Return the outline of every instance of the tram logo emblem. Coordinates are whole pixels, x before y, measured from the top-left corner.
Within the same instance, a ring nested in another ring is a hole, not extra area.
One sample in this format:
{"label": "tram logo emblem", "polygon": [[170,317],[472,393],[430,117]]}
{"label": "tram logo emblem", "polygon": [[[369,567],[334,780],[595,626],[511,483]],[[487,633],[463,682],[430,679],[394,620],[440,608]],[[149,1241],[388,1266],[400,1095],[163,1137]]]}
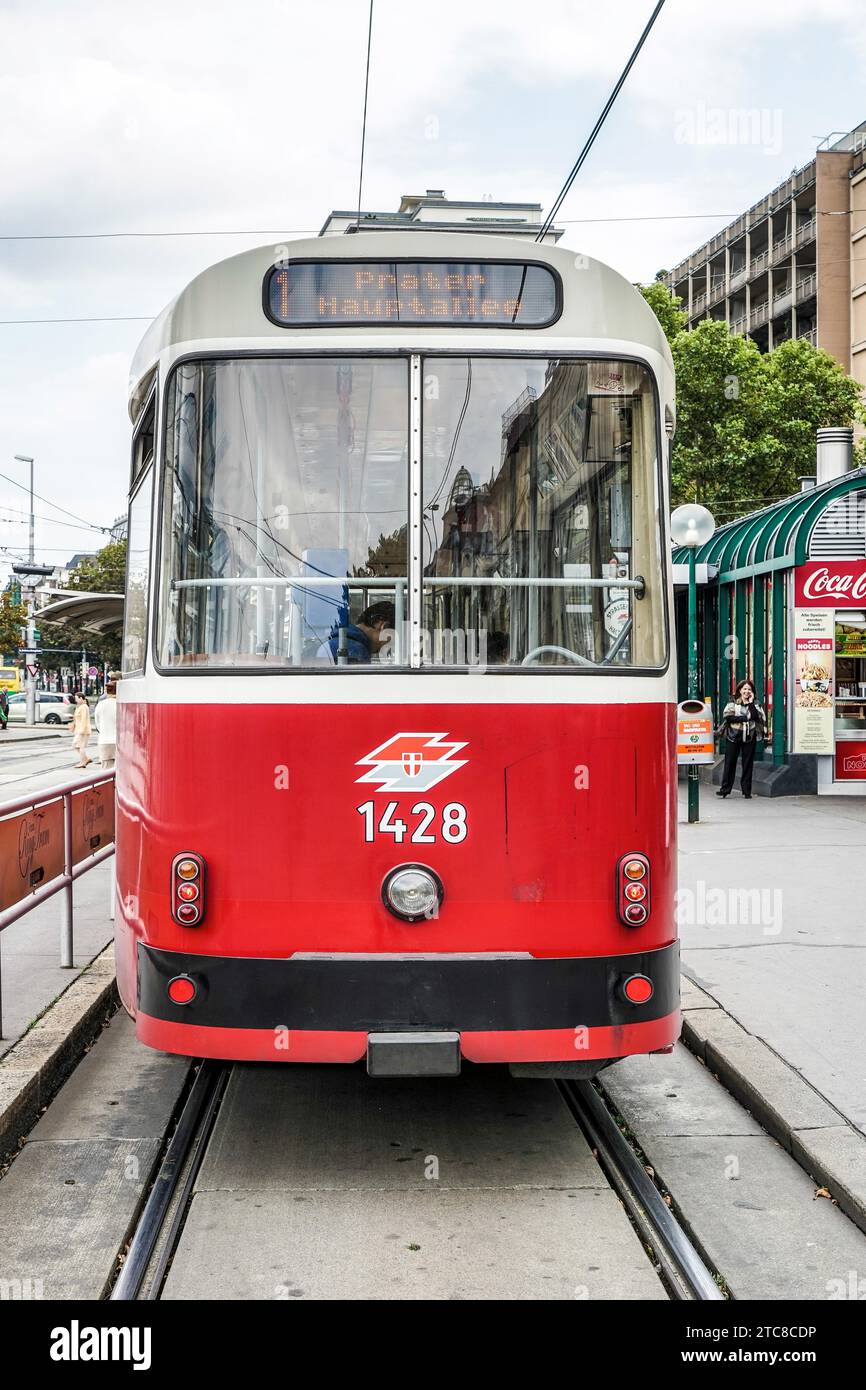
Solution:
{"label": "tram logo emblem", "polygon": [[402,752],[402,766],[408,777],[417,777],[420,773],[422,769],[424,760],[421,752],[416,751],[406,752]]}
{"label": "tram logo emblem", "polygon": [[407,791],[418,792],[427,791],[464,765],[467,760],[455,758],[455,754],[466,747],[466,743],[449,741],[446,734],[405,732],[397,734],[359,760],[356,765],[367,769],[356,779],[358,783],[379,784],[377,790],[383,792]]}

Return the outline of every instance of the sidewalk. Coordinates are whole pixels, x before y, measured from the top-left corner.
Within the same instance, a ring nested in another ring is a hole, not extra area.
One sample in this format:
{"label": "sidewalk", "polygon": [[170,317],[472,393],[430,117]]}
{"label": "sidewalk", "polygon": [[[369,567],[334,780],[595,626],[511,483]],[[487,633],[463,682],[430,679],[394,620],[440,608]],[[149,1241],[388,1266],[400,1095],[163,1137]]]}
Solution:
{"label": "sidewalk", "polygon": [[53,726],[37,725],[29,726],[9,723],[4,732],[0,733],[0,753],[5,746],[17,743],[49,739],[62,739],[64,735],[69,736],[69,726],[64,725],[59,727]]}
{"label": "sidewalk", "polygon": [[113,861],[109,860],[80,877],[74,884],[74,969],[60,967],[60,929],[63,894],[58,894],[5,929],[0,936],[0,960],[2,967],[3,1035],[0,1041],[0,1056],[4,1055],[44,1010],[81,972],[113,938],[113,924],[109,917],[109,884]]}
{"label": "sidewalk", "polygon": [[738,793],[723,801],[702,785],[700,824],[687,825],[684,786],[680,795],[679,854],[679,908],[683,971],[756,1037],[761,1038],[853,1124],[866,1133],[866,1068],[863,1064],[863,987],[866,965],[866,798],[754,798],[749,806]]}

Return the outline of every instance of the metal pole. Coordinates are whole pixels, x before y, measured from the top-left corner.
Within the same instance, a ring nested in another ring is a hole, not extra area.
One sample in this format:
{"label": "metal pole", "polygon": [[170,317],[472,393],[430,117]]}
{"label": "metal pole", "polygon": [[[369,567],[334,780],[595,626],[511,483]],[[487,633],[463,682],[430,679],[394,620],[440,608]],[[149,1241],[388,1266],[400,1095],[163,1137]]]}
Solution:
{"label": "metal pole", "polygon": [[63,906],[61,924],[61,968],[73,969],[73,885],[72,878],[73,862],[72,843],[71,792],[66,792],[63,797],[64,807],[64,871],[69,880],[62,891]]}
{"label": "metal pole", "polygon": [[34,564],[35,544],[34,491],[34,461],[32,457],[30,460],[30,505],[29,528],[29,563]]}
{"label": "metal pole", "polygon": [[27,593],[27,642],[26,665],[27,673],[25,685],[26,698],[25,709],[25,724],[32,727],[36,721],[36,684],[35,677],[29,668],[35,664],[35,656],[33,650],[35,643],[35,594],[32,588],[28,586]]}
{"label": "metal pole", "polygon": [[[695,547],[690,545],[689,552],[688,623],[688,695],[690,699],[698,699],[698,651],[697,628],[697,597],[696,590]],[[699,822],[699,767],[693,764],[688,766],[688,823],[695,823]]]}

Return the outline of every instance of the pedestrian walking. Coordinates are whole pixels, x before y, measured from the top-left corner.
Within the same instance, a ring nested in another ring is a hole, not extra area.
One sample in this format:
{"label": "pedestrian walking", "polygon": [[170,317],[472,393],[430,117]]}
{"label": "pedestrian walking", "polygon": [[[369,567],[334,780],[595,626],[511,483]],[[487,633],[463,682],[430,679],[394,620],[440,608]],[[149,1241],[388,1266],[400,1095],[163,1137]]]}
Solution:
{"label": "pedestrian walking", "polygon": [[0,689],[0,733],[4,733],[8,725],[9,711],[9,705],[8,694],[5,688]]}
{"label": "pedestrian walking", "polygon": [[724,798],[728,796],[733,788],[738,758],[741,758],[741,790],[745,799],[751,799],[753,763],[757,740],[766,738],[766,715],[763,709],[757,702],[754,687],[751,681],[747,679],[740,682],[735,689],[733,700],[726,704],[721,721],[716,731],[717,735],[723,735],[724,766],[722,784],[716,795]]}
{"label": "pedestrian walking", "polygon": [[103,768],[113,768],[116,752],[116,682],[108,681],[104,698],[98,702],[93,716],[97,731],[97,741],[99,761]]}
{"label": "pedestrian walking", "polygon": [[85,767],[92,761],[87,752],[87,747],[91,734],[91,723],[89,707],[84,695],[80,693],[75,696],[76,705],[73,723],[73,747],[79,752],[79,761],[76,766],[81,768]]}

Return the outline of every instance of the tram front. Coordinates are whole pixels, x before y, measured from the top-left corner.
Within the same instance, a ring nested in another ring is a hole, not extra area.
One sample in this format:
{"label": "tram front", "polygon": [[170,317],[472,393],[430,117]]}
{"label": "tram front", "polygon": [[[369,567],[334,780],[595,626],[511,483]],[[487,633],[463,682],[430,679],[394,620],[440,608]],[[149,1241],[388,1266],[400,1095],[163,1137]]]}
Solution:
{"label": "tram front", "polygon": [[453,1073],[463,1058],[588,1075],[615,1057],[667,1047],[679,1033],[677,944],[674,914],[675,772],[663,414],[674,406],[670,356],[658,323],[636,290],[608,268],[557,247],[536,246],[463,235],[406,233],[293,244],[289,258],[251,251],[200,275],[149,332],[136,361],[129,576],[118,756],[118,983],[142,1041],[171,1053],[281,1061],[367,1061],[373,1074]]}

